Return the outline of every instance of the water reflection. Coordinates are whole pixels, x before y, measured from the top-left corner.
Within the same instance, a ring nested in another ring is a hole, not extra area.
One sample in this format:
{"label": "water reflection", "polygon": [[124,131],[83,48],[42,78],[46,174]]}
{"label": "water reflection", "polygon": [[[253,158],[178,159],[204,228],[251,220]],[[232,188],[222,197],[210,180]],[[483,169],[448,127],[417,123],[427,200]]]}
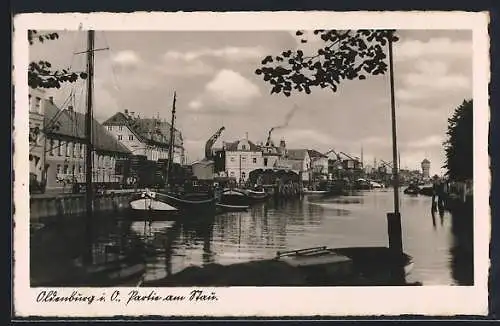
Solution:
{"label": "water reflection", "polygon": [[[392,211],[393,193],[386,190],[360,192],[335,198],[316,196],[307,196],[301,199],[264,202],[253,206],[247,212],[227,213],[210,216],[184,216],[180,221],[137,222],[128,220],[125,215],[101,220],[96,237],[104,239],[120,235],[134,237],[148,246],[146,281],[160,279],[191,266],[201,266],[215,263],[223,265],[253,260],[273,258],[278,250],[295,249],[318,246],[340,247],[373,246],[384,246],[388,244],[386,213]],[[401,207],[404,251],[413,257],[414,267],[410,274],[406,276],[408,282],[420,282],[424,284],[467,285],[472,283],[472,211],[462,211],[460,216],[443,211],[431,210],[431,197],[401,195]],[[32,246],[32,253],[47,252],[47,247],[61,244],[61,239],[74,239],[73,243],[83,243],[78,236],[78,228],[55,226],[43,228]],[[71,250],[72,254],[59,255],[58,262],[76,254],[79,249]],[[50,260],[51,256],[45,253],[44,258]],[[40,261],[32,256],[32,262]]]}

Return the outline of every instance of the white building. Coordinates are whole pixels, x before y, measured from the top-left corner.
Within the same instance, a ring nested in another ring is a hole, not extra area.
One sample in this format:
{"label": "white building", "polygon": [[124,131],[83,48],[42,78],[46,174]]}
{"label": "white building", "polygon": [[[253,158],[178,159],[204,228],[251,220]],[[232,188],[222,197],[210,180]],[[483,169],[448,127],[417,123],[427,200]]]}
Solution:
{"label": "white building", "polygon": [[249,173],[254,170],[263,168],[264,160],[261,149],[252,142],[247,139],[243,139],[230,143],[224,143],[223,148],[225,152],[225,172],[228,177],[234,177],[238,183],[248,181]]}
{"label": "white building", "polygon": [[[286,161],[290,161],[295,162],[294,167],[294,172],[298,173],[302,176],[301,181],[308,183],[312,178],[312,170],[311,159],[307,149],[287,149],[285,157],[286,157]],[[300,166],[300,170],[298,169]]]}
{"label": "white building", "polygon": [[[124,113],[118,112],[103,123],[109,132],[115,136],[118,141],[119,141],[132,152],[132,155],[141,155],[146,156],[148,160],[156,161],[159,159],[168,159],[170,139],[170,124],[157,118],[141,118],[125,110]],[[174,139],[173,162],[183,164],[184,162],[184,152],[182,135],[180,131],[174,128]]]}

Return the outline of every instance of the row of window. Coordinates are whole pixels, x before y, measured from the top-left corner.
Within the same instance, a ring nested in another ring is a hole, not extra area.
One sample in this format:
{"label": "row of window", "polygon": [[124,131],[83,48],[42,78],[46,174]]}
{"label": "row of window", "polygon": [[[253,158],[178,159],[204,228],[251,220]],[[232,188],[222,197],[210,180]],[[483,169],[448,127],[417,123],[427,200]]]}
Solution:
{"label": "row of window", "polygon": [[[241,172],[241,180],[245,180],[246,176],[246,173],[245,172]],[[235,177],[236,175],[235,171],[231,171],[230,173],[230,177]]]}
{"label": "row of window", "polygon": [[[56,171],[57,175],[64,174],[64,175],[83,174],[85,173],[85,169],[84,166],[80,165],[73,165],[63,164],[65,165],[58,164],[56,167]],[[108,168],[101,167],[97,168],[93,168],[93,174],[96,175],[104,175],[107,171],[108,173],[109,174],[114,174],[114,168]]]}
{"label": "row of window", "polygon": [[76,157],[83,158],[85,154],[85,145],[80,143],[67,141],[57,140],[51,139],[49,143],[49,155],[54,156],[54,155],[61,156],[72,157]]}
{"label": "row of window", "polygon": [[[129,141],[133,141],[134,140],[134,136],[133,135],[129,135],[128,139]],[[122,141],[123,140],[123,136],[121,135],[119,135],[117,136],[119,141]]]}
{"label": "row of window", "polygon": [[[241,156],[241,160],[242,162],[246,162],[247,158],[246,156]],[[257,158],[255,157],[253,158],[252,159],[252,163],[255,164],[257,163]],[[234,157],[230,157],[230,161],[233,162],[235,162],[236,158]]]}
{"label": "row of window", "polygon": [[120,131],[123,131],[123,126],[107,126],[107,128],[109,131],[113,131],[114,127],[118,127],[119,132]]}

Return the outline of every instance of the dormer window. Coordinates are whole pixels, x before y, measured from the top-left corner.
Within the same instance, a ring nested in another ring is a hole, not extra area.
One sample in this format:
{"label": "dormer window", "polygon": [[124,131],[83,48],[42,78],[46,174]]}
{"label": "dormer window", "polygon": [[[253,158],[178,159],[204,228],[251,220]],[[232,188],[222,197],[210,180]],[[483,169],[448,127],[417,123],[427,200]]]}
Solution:
{"label": "dormer window", "polygon": [[242,145],[242,150],[247,150],[246,145]]}

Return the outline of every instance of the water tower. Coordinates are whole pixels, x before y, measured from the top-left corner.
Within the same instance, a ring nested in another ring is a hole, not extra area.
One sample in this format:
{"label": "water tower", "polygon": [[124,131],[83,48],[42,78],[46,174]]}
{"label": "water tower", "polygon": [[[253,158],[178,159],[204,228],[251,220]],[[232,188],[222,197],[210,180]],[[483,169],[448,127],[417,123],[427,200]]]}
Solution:
{"label": "water tower", "polygon": [[423,177],[424,180],[429,179],[430,175],[430,161],[428,159],[424,159],[421,163],[421,165]]}

